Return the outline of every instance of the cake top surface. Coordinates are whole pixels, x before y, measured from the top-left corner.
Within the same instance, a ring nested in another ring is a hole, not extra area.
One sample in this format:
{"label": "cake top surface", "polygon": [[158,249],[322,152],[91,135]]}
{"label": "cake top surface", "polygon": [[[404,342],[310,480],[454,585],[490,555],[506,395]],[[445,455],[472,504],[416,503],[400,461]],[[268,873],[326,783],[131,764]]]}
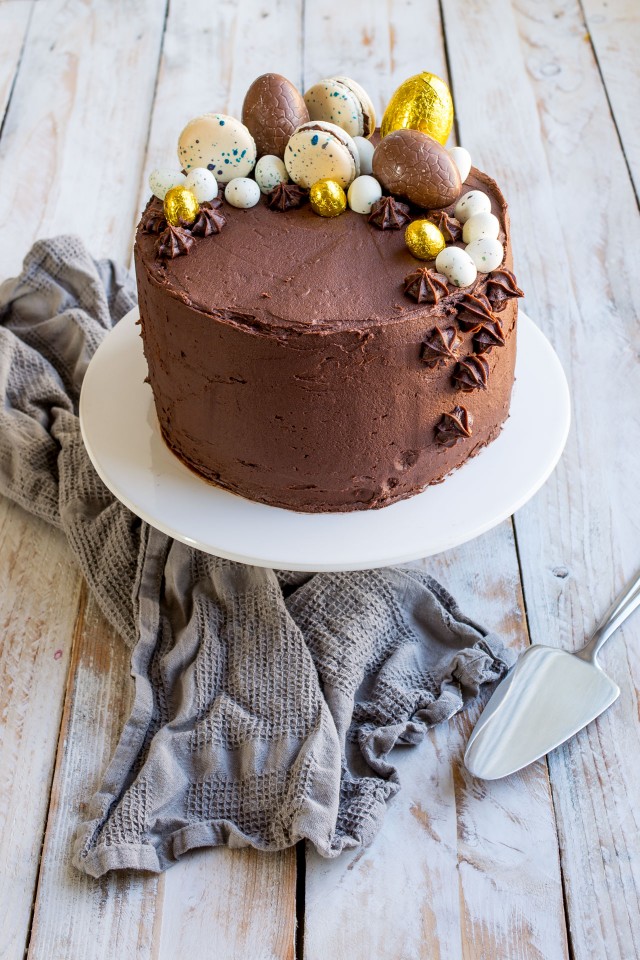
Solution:
{"label": "cake top surface", "polygon": [[[403,279],[422,264],[411,255],[404,240],[404,230],[379,230],[365,217],[350,210],[330,221],[316,215],[308,204],[285,212],[270,210],[263,198],[253,208],[224,210],[227,221],[222,232],[200,240],[187,255],[168,259],[156,256],[157,237],[139,230],[136,242],[140,258],[153,279],[171,294],[205,313],[238,315],[231,319],[267,328],[355,328],[394,319],[425,308],[403,294]],[[500,190],[488,176],[474,169],[467,179],[468,189],[481,189],[490,196],[492,211],[500,220],[500,237],[505,235],[506,204]],[[470,292],[483,282],[481,274],[465,292]],[[452,285],[451,295],[459,294]]]}
{"label": "cake top surface", "polygon": [[[491,275],[510,268],[507,205],[495,181],[472,166],[470,154],[463,147],[445,147],[453,122],[453,100],[445,82],[425,71],[407,79],[395,90],[377,130],[373,103],[361,85],[345,76],[323,79],[302,94],[280,74],[263,74],[248,88],[241,119],[213,111],[191,119],[178,138],[179,169],[155,169],[148,178],[153,195],[141,219],[136,238],[136,266],[170,296],[221,321],[266,333],[361,329],[424,312],[427,303],[440,315],[466,294],[483,294]],[[509,296],[522,295],[511,273]]]}

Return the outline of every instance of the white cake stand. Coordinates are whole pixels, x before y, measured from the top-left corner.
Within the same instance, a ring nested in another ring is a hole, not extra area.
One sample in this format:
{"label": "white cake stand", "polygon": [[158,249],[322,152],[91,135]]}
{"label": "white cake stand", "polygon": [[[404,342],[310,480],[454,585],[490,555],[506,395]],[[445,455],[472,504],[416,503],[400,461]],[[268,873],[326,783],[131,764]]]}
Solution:
{"label": "white cake stand", "polygon": [[553,348],[532,321],[520,311],[516,376],[510,416],[497,440],[444,481],[411,498],[382,509],[341,514],[303,514],[252,502],[216,487],[198,477],[168,450],[161,436],[149,385],[143,382],[147,372],[134,309],[122,319],[97,350],[85,375],[80,402],[80,424],[87,451],[104,484],[134,513],[163,532],[205,552],[249,564],[278,569],[318,571],[345,571],[391,565],[439,553],[481,535],[520,508],[547,480],[563,451],[570,424],[570,401],[566,378]]}

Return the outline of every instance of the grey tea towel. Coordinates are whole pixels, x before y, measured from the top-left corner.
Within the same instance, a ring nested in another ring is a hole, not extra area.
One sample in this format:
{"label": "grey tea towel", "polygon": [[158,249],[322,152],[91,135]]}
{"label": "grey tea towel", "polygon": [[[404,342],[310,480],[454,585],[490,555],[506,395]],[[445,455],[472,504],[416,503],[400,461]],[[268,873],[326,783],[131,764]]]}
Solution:
{"label": "grey tea towel", "polygon": [[393,568],[346,574],[298,575],[245,566],[200,553],[164,535],[136,518],[104,487],[91,466],[80,435],[77,412],[83,374],[102,337],[136,302],[131,276],[108,261],[94,262],[77,238],[63,237],[37,243],[26,258],[21,276],[0,286],[0,491],[40,517],[62,529],[104,613],[131,648],[136,697],[113,758],[77,832],[73,857],[77,867],[96,877],[116,867],[162,871],[191,848],[222,844],[279,850],[305,837],[328,857],[371,840],[381,823],[387,802],[401,786],[390,753],[394,745],[419,743],[428,725],[451,718],[484,682],[498,680],[512,660],[499,639],[466,617],[443,587],[417,568]]}

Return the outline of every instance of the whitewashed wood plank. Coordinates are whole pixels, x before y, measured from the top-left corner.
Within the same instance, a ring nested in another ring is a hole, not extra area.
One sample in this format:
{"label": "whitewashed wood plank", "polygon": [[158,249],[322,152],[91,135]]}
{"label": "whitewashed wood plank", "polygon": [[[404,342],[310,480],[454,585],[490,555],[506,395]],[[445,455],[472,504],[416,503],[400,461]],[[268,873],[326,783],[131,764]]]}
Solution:
{"label": "whitewashed wood plank", "polygon": [[212,6],[209,0],[194,0],[188,4],[171,4],[168,16],[149,140],[140,178],[135,220],[131,225],[132,232],[149,197],[148,173],[157,166],[177,167],[177,140],[182,129],[191,118],[205,112],[216,110],[240,117],[245,94],[252,81],[261,74],[269,71],[283,74],[296,84],[300,84],[301,16],[301,1],[270,3],[265,0],[244,0]]}
{"label": "whitewashed wood plank", "polygon": [[[48,0],[34,5],[29,33],[0,142],[0,165],[4,173],[0,185],[0,259],[5,276],[16,272],[28,245],[36,238],[66,231],[81,234],[95,255],[122,258],[126,254],[130,238],[132,210],[136,203],[164,21],[164,5],[151,0],[128,3],[123,0],[97,6],[76,0]],[[19,227],[20,243],[16,243],[16,210],[20,210]]]}
{"label": "whitewashed wood plank", "polygon": [[[637,277],[638,224],[634,195],[590,45],[585,42],[581,10],[569,0],[511,8],[507,2],[463,4],[456,0],[445,7],[449,55],[460,92],[482,79],[484,115],[472,96],[457,105],[463,141],[493,169],[502,166],[500,178],[511,201],[516,267],[527,295],[527,306],[555,342],[570,377],[575,421],[560,468],[535,499],[515,516],[532,640],[576,649],[624,581],[637,569],[640,520],[633,460],[640,443],[640,424],[637,413],[640,379],[636,348],[640,310]],[[636,957],[640,951],[640,833],[638,829],[640,774],[634,759],[640,748],[637,695],[640,672],[640,626],[637,620],[625,627],[602,655],[604,666],[622,687],[622,699],[586,731],[549,757],[574,957]],[[486,112],[493,120],[496,136],[486,139]]]}
{"label": "whitewashed wood plank", "polygon": [[604,81],[617,128],[634,183],[636,195],[640,199],[640,125],[638,121],[638,105],[640,101],[640,72],[637,67],[640,56],[640,10],[636,0],[616,0],[615,4],[607,0],[581,0],[590,39],[593,45]]}
{"label": "whitewashed wood plank", "polygon": [[[538,763],[524,773],[501,782],[485,783],[469,777],[462,763],[463,748],[481,707],[480,701],[466,713],[430,731],[422,745],[394,752],[403,788],[391,803],[381,831],[368,849],[344,854],[337,860],[327,862],[310,850],[307,859],[305,929],[305,959],[316,960],[327,957],[390,960],[418,960],[431,957],[553,960],[567,956],[557,840],[545,763]],[[421,564],[458,596],[465,610],[519,648],[526,644],[526,630],[511,525],[507,522],[479,540]]]}
{"label": "whitewashed wood plank", "polygon": [[129,675],[129,652],[122,641],[106,623],[93,600],[85,595],[72,656],[55,774],[28,955],[31,960],[81,960],[106,960],[115,957],[153,958],[154,926],[159,908],[157,877],[115,872],[97,881],[82,874],[71,865],[72,839],[81,815],[81,806],[98,787],[105,768],[111,758],[131,703],[133,685]]}
{"label": "whitewashed wood plank", "polygon": [[18,960],[24,956],[46,817],[80,584],[79,574],[60,532],[27,515],[24,511],[0,497],[0,619],[2,634],[0,641],[0,891],[0,954],[4,960]]}
{"label": "whitewashed wood plank", "polygon": [[0,0],[0,127],[3,120],[17,69],[19,64],[33,6],[32,0]]}

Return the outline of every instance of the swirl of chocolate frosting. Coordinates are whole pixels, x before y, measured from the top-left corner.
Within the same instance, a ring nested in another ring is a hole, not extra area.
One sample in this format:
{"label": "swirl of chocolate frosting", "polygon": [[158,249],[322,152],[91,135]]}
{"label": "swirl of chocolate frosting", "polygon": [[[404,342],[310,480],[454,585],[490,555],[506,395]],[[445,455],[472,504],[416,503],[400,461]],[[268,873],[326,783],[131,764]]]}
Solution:
{"label": "swirl of chocolate frosting", "polygon": [[450,326],[443,329],[437,326],[428,334],[422,345],[421,360],[430,368],[441,366],[448,360],[456,358],[458,347],[461,341],[454,327]]}
{"label": "swirl of chocolate frosting", "polygon": [[308,191],[292,183],[279,183],[267,196],[267,204],[270,209],[282,212],[299,207],[303,204],[308,197]]}
{"label": "swirl of chocolate frosting", "polygon": [[202,203],[195,220],[188,229],[193,236],[205,237],[215,234],[220,233],[226,222],[226,218],[219,208],[220,204],[216,204]]}
{"label": "swirl of chocolate frosting", "polygon": [[473,340],[474,349],[477,354],[486,353],[490,352],[494,346],[504,346],[506,342],[502,326],[498,318],[494,319],[481,324],[475,332]]}
{"label": "swirl of chocolate frosting", "polygon": [[480,293],[465,293],[459,302],[458,307],[458,322],[462,329],[466,331],[474,332],[479,329],[482,324],[495,319],[490,302],[484,294]]}
{"label": "swirl of chocolate frosting", "polygon": [[397,200],[391,196],[384,196],[373,204],[371,211],[368,217],[368,221],[382,230],[393,229],[399,229],[411,220],[411,214],[409,206]]}
{"label": "swirl of chocolate frosting", "polygon": [[158,239],[156,250],[158,257],[165,259],[173,259],[179,256],[188,254],[196,242],[188,231],[183,228],[169,224]]}
{"label": "swirl of chocolate frosting", "polygon": [[463,230],[462,225],[457,219],[450,216],[445,210],[433,211],[429,216],[430,221],[434,223],[441,231],[446,241],[454,243],[462,239]]}
{"label": "swirl of chocolate frosting", "polygon": [[487,389],[489,374],[489,364],[483,355],[471,354],[462,360],[458,361],[452,377],[453,384],[459,389],[465,392],[470,392],[476,389]]}
{"label": "swirl of chocolate frosting", "polygon": [[404,280],[404,293],[420,303],[437,304],[441,297],[446,297],[449,291],[446,277],[426,267],[422,267],[407,275]]}
{"label": "swirl of chocolate frosting", "polygon": [[458,405],[450,413],[444,413],[435,428],[435,441],[441,445],[446,447],[450,447],[456,444],[459,440],[471,437],[472,433],[473,416],[464,406]]}
{"label": "swirl of chocolate frosting", "polygon": [[524,292],[518,287],[515,276],[511,271],[506,268],[502,267],[491,273],[488,277],[486,288],[486,295],[490,302],[494,310],[499,312],[504,309],[509,299],[524,296]]}

